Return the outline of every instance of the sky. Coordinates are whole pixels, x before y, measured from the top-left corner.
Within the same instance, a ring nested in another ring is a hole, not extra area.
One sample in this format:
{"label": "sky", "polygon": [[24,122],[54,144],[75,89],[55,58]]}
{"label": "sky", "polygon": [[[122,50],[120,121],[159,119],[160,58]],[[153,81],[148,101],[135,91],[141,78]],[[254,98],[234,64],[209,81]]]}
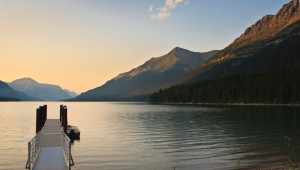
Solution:
{"label": "sky", "polygon": [[181,47],[192,51],[201,52],[223,49],[243,33],[245,29],[267,14],[275,14],[282,6],[291,0],[0,0],[0,80],[7,82],[26,77],[30,77],[41,83],[60,85],[62,88],[81,93],[99,86],[121,73],[129,71],[153,57],[158,57],[167,53],[175,47]]}

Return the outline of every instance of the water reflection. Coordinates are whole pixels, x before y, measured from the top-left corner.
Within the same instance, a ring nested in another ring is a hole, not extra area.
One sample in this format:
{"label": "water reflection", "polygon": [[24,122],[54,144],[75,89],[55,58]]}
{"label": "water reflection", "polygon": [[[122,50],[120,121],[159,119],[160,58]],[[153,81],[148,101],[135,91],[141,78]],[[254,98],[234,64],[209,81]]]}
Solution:
{"label": "water reflection", "polygon": [[140,114],[139,118],[143,126],[137,129],[145,129],[143,133],[148,136],[144,142],[154,143],[154,149],[160,150],[176,157],[184,157],[184,159],[177,159],[176,164],[180,167],[185,168],[187,161],[190,166],[199,166],[199,162],[193,162],[193,160],[203,160],[210,166],[216,162],[222,166],[215,166],[212,168],[233,167],[236,160],[240,160],[242,165],[249,167],[270,163],[281,164],[287,159],[287,145],[283,140],[284,136],[288,136],[293,138],[294,147],[300,142],[299,134],[300,130],[297,120],[300,120],[299,108],[291,107],[268,107],[264,106],[258,107],[244,107],[236,106],[234,107],[226,107],[204,108],[200,107],[180,108],[175,108],[170,112],[156,114],[151,112]]}
{"label": "water reflection", "polygon": [[[173,166],[177,169],[232,169],[236,167],[236,162],[240,160],[241,167],[256,167],[263,164],[277,165],[285,162],[287,154],[287,144],[283,141],[284,135],[293,138],[293,143],[299,153],[300,133],[300,127],[298,123],[300,119],[300,109],[296,107],[251,107],[229,106],[225,107],[197,106],[176,106],[150,105],[146,103],[99,103],[95,102],[81,103],[62,103],[57,102],[45,103],[27,102],[23,103],[0,103],[0,129],[2,133],[0,140],[0,169],[23,169],[27,158],[27,141],[34,135],[35,123],[35,108],[42,104],[48,104],[50,118],[57,118],[59,114],[58,108],[60,104],[68,105],[68,116],[70,124],[78,126],[81,131],[81,141],[73,141],[72,152],[76,165],[73,169],[173,169]],[[14,122],[14,126],[10,125]]]}

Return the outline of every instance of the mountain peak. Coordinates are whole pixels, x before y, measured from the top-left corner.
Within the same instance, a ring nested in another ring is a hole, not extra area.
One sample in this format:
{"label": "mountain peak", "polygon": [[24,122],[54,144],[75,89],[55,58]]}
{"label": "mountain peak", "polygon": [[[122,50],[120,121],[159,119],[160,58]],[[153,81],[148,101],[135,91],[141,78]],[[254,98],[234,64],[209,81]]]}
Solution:
{"label": "mountain peak", "polygon": [[103,85],[91,90],[81,94],[73,100],[96,100],[103,101],[126,100],[134,98],[138,100],[145,97],[154,91],[161,87],[167,86],[173,82],[179,79],[197,69],[209,58],[216,54],[218,51],[205,52],[205,53],[194,52],[178,47],[174,47],[171,51],[164,55],[159,57],[154,57],[150,59],[143,64],[127,72],[120,74]]}
{"label": "mountain peak", "polygon": [[17,79],[10,83],[17,84],[15,83],[20,84],[37,84],[38,82],[31,78],[27,77],[25,78]]}
{"label": "mountain peak", "polygon": [[178,47],[175,47],[168,53],[160,57],[154,57],[147,61],[142,65],[138,67],[131,70],[131,71],[119,74],[117,77],[113,78],[113,80],[117,80],[122,78],[126,78],[129,79],[142,73],[149,72],[153,72],[162,73],[168,71],[172,69],[178,65],[184,65],[187,67],[185,68],[195,69],[201,66],[201,64],[211,56],[210,54],[194,52]]}
{"label": "mountain peak", "polygon": [[176,57],[176,53],[177,54],[184,52],[183,53],[189,52],[193,52],[186,49],[180,47],[176,47],[174,48],[169,52],[175,55]]}
{"label": "mountain peak", "polygon": [[300,19],[299,2],[299,0],[293,0],[288,3],[282,6],[282,8],[278,11],[276,15],[267,15],[258,21],[253,25],[245,30],[245,31],[240,37],[235,40],[235,42],[242,43],[251,43],[258,40],[262,40],[267,39],[275,35],[289,25]]}
{"label": "mountain peak", "polygon": [[73,97],[73,95],[71,95],[60,87],[61,86],[56,85],[46,84],[40,83],[36,81],[31,78],[27,77],[28,78],[23,78],[15,80],[9,84],[14,90],[26,93],[27,95],[44,100],[49,101],[54,101],[67,99]]}
{"label": "mountain peak", "polygon": [[180,47],[176,47],[171,50],[172,51],[179,51],[183,50],[184,51],[189,51],[185,49]]}

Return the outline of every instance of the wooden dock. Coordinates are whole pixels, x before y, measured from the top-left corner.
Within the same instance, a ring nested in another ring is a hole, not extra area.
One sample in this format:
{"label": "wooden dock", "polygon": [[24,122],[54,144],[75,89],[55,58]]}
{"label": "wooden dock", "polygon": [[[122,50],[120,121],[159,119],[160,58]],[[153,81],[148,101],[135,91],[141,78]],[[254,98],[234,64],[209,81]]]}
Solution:
{"label": "wooden dock", "polygon": [[[62,127],[61,119],[47,119],[47,112],[45,108],[41,108],[42,112],[39,110],[37,110],[37,122],[37,130],[38,132],[34,138],[28,142],[28,160],[26,164],[26,169],[41,170],[70,170],[74,163],[71,153],[71,143],[69,138],[64,131],[64,127]],[[39,114],[43,115],[39,117]]]}

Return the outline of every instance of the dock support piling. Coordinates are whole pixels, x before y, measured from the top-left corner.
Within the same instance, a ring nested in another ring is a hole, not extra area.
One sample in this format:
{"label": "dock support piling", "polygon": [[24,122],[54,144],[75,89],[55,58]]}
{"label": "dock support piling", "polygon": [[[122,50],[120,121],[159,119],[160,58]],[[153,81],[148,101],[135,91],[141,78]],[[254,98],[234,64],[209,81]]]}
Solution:
{"label": "dock support piling", "polygon": [[64,132],[67,133],[68,120],[67,115],[67,107],[62,105],[60,105],[60,120],[61,124],[64,129]]}
{"label": "dock support piling", "polygon": [[42,130],[43,127],[47,119],[47,105],[43,105],[45,106],[40,106],[36,111],[36,133],[37,133],[41,130]]}

